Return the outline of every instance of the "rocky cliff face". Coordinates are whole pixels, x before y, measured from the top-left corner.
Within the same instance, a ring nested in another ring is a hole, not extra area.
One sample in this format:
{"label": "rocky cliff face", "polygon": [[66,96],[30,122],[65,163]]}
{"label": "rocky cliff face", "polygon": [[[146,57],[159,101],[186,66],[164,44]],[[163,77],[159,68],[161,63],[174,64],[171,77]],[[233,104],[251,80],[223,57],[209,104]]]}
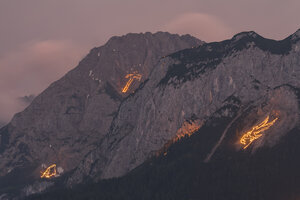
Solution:
{"label": "rocky cliff face", "polygon": [[[148,158],[153,155],[177,135],[187,121],[198,121],[199,126],[220,109],[224,107],[221,111],[224,116],[230,116],[230,111],[225,107],[228,100],[233,104],[238,101],[239,107],[238,114],[227,127],[203,160],[203,162],[210,162],[215,152],[222,143],[230,126],[243,116],[245,120],[241,129],[236,134],[241,137],[242,132],[250,129],[254,124],[264,120],[268,115],[272,120],[278,118],[270,134],[266,134],[250,146],[253,152],[263,146],[270,147],[276,145],[283,135],[299,124],[298,92],[300,85],[300,30],[284,40],[278,41],[266,39],[253,32],[246,32],[235,35],[232,39],[217,43],[208,43],[195,48],[185,50],[178,52],[160,60],[146,82],[133,94],[123,101],[116,116],[113,121],[109,132],[103,139],[98,148],[88,153],[84,160],[69,179],[68,184],[80,182],[87,176],[95,180],[121,176],[142,163]],[[234,141],[233,148],[239,150],[243,147],[238,141]]]}
{"label": "rocky cliff face", "polygon": [[[118,108],[121,102],[138,87],[140,83],[146,80],[160,58],[176,51],[197,46],[204,42],[188,35],[182,36],[159,32],[154,34],[149,33],[141,34],[130,34],[120,37],[113,37],[102,47],[92,49],[88,55],[82,60],[76,68],[72,70],[59,80],[50,85],[47,89],[34,99],[30,106],[20,113],[16,114],[11,122],[0,130],[0,176],[5,176],[30,166],[30,170],[26,170],[26,174],[31,176],[34,180],[39,179],[40,171],[44,168],[54,163],[59,167],[61,172],[67,173],[77,167],[86,154],[95,149],[97,145],[102,143],[103,138],[108,132],[112,120],[118,112]],[[128,90],[121,92],[129,79],[133,79]],[[127,76],[129,73],[140,77]],[[5,186],[0,184],[0,188]]]}

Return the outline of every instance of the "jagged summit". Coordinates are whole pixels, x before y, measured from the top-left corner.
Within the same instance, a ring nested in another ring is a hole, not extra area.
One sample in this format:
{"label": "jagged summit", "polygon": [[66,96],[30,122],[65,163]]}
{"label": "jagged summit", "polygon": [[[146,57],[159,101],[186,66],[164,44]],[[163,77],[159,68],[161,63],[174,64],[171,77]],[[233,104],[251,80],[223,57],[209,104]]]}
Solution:
{"label": "jagged summit", "polygon": [[[184,42],[190,46],[197,47],[202,44],[204,43],[204,42],[188,34],[184,35],[172,34],[167,32],[163,32],[159,31],[160,32],[153,33],[149,32],[141,33],[129,33],[125,35],[121,36],[115,36],[109,39],[107,43],[103,46],[105,46],[109,48],[116,48],[120,49],[124,43],[130,45],[131,42],[131,47],[138,49],[137,43],[145,43],[142,45],[151,45],[152,41],[157,39],[167,41],[179,42],[180,41]],[[163,49],[161,50],[166,52],[167,53],[167,50]],[[167,54],[163,54],[163,56],[166,56]],[[98,48],[95,49],[99,49],[99,46]]]}
{"label": "jagged summit", "polygon": [[203,74],[207,71],[212,70],[219,64],[224,60],[222,59],[229,56],[233,56],[237,54],[241,51],[256,48],[262,51],[277,55],[285,55],[289,54],[292,49],[293,45],[297,43],[300,39],[297,35],[298,32],[290,36],[285,39],[278,41],[270,39],[265,38],[261,36],[253,31],[247,32],[242,32],[234,36],[230,39],[219,42],[206,43],[196,48],[188,49],[180,51],[170,55],[170,57],[179,61],[178,63],[169,66],[167,73],[164,78],[160,81],[159,86],[161,86],[172,83],[175,86],[186,81],[191,79],[196,78]]}

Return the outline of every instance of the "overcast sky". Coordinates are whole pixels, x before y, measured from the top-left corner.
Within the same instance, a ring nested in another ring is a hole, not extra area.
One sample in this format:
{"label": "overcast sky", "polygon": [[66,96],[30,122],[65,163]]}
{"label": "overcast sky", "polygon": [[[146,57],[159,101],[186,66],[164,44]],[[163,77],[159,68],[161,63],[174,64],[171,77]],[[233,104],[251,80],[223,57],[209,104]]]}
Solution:
{"label": "overcast sky", "polygon": [[253,30],[265,37],[279,40],[285,38],[300,28],[300,0],[294,0],[11,0],[10,0],[0,0],[0,92],[0,121],[9,121],[14,113],[22,110],[25,106],[16,101],[17,97],[32,94],[38,94],[52,82],[58,79],[69,70],[75,67],[80,60],[91,48],[103,45],[112,35],[121,35],[131,32],[146,32],[167,31],[182,34],[189,33],[207,42],[228,39],[234,34],[243,31]]}

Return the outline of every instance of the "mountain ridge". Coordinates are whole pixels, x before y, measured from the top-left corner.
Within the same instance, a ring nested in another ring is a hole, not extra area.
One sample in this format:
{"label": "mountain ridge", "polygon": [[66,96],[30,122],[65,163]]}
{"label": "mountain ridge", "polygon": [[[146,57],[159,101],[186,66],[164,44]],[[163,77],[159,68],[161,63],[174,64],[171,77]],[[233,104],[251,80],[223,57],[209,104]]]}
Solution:
{"label": "mountain ridge", "polygon": [[[214,58],[207,60],[212,62],[213,69],[209,71],[205,72],[206,78],[203,74],[193,79],[183,82],[175,76],[169,79],[179,83],[178,87],[171,87],[167,86],[163,89],[158,86],[160,82],[164,78],[171,66],[176,65],[182,68],[188,65],[190,66],[199,67],[199,62],[194,55],[204,59],[207,58],[196,50],[223,43],[207,43],[195,49],[189,49],[177,52],[161,60],[160,62],[141,91],[137,92],[126,101],[122,103],[117,118],[112,122],[110,137],[106,137],[107,149],[101,148],[90,154],[93,158],[90,162],[94,160],[95,164],[91,169],[86,163],[82,163],[75,177],[81,173],[87,171],[91,172],[90,176],[98,180],[102,178],[110,178],[116,176],[111,174],[123,175],[144,161],[155,149],[159,149],[164,144],[173,137],[177,129],[179,129],[184,120],[188,120],[194,115],[200,119],[205,119],[212,112],[219,107],[222,101],[232,95],[244,97],[240,100],[244,103],[253,101],[257,101],[257,106],[265,100],[264,104],[270,104],[268,109],[263,112],[271,112],[271,107],[275,108],[282,109],[282,115],[287,116],[286,112],[289,112],[295,119],[289,122],[291,127],[295,126],[298,118],[298,104],[293,92],[284,89],[280,90],[273,90],[277,87],[288,82],[295,87],[299,87],[299,81],[295,78],[299,76],[299,70],[296,68],[298,60],[292,60],[294,63],[285,63],[290,58],[296,57],[298,53],[299,40],[292,38],[299,33],[297,32],[286,39],[282,41],[267,40],[262,45],[269,44],[269,41],[277,43],[271,46],[276,50],[270,51],[254,46],[244,46],[250,43],[248,34],[238,41],[243,44],[237,44],[247,48],[235,52],[227,57],[222,58],[221,62],[215,63]],[[142,145],[139,147],[133,144],[139,141],[144,141],[141,135],[147,135],[148,144],[153,139],[152,147]],[[155,107],[161,108],[168,111],[162,114],[151,119],[145,117],[155,115]],[[288,52],[277,51],[278,44],[284,47],[286,42],[292,44]],[[141,130],[146,131],[144,124],[150,124],[152,130],[140,134]],[[204,93],[193,90],[198,87],[196,85],[205,86]],[[166,132],[160,131],[167,125],[173,129]],[[100,176],[96,172],[103,171],[103,169],[109,171],[108,173]],[[286,108],[280,108],[284,101],[289,102]],[[197,106],[202,105],[206,109],[199,112]],[[118,166],[128,166],[127,170],[120,170]],[[180,71],[179,75],[183,76],[189,73]],[[105,161],[107,153],[111,159],[110,161]],[[97,154],[105,160],[97,160]],[[184,108],[177,110],[173,105]],[[184,58],[191,62],[184,64]],[[234,42],[234,40],[227,40],[225,43]],[[275,63],[275,67],[270,67],[271,63]],[[96,163],[103,163],[97,168]],[[268,66],[268,70],[264,70],[264,66]],[[242,69],[249,71],[247,75]],[[128,164],[134,160],[135,164]],[[264,40],[261,36],[258,41]],[[146,116],[140,118],[133,116]],[[227,72],[224,65],[228,66]],[[292,107],[297,111],[292,112]],[[158,106],[156,102],[162,102]],[[183,102],[191,102],[189,105]],[[130,128],[126,134],[126,128]],[[116,147],[110,145],[116,143]],[[144,148],[150,148],[147,150],[141,150]],[[165,62],[168,67],[163,66]],[[250,32],[252,37],[254,32]],[[175,117],[173,113],[178,113]],[[114,150],[116,155],[112,155]],[[122,155],[117,153],[122,151]],[[286,66],[283,71],[283,65]],[[207,52],[211,52],[208,48]],[[144,109],[146,106],[148,110]]]}

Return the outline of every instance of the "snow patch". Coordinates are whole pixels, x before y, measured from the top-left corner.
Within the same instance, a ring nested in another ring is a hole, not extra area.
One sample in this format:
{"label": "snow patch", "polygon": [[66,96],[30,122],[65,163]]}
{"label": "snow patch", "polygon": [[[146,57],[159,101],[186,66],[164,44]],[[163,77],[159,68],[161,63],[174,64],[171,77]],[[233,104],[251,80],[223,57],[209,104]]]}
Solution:
{"label": "snow patch", "polygon": [[232,77],[230,75],[229,77],[229,85],[232,85],[233,81]]}
{"label": "snow patch", "polygon": [[295,52],[299,52],[300,48],[299,47],[300,45],[298,44],[297,43],[294,47]]}
{"label": "snow patch", "polygon": [[58,174],[62,174],[64,171],[64,170],[60,165],[57,169]]}
{"label": "snow patch", "polygon": [[218,78],[215,78],[214,83],[214,87],[216,92],[220,91],[219,90]]}
{"label": "snow patch", "polygon": [[[8,168],[7,173],[10,173],[11,172],[13,168]],[[1,198],[0,197],[0,199],[1,199]]]}

